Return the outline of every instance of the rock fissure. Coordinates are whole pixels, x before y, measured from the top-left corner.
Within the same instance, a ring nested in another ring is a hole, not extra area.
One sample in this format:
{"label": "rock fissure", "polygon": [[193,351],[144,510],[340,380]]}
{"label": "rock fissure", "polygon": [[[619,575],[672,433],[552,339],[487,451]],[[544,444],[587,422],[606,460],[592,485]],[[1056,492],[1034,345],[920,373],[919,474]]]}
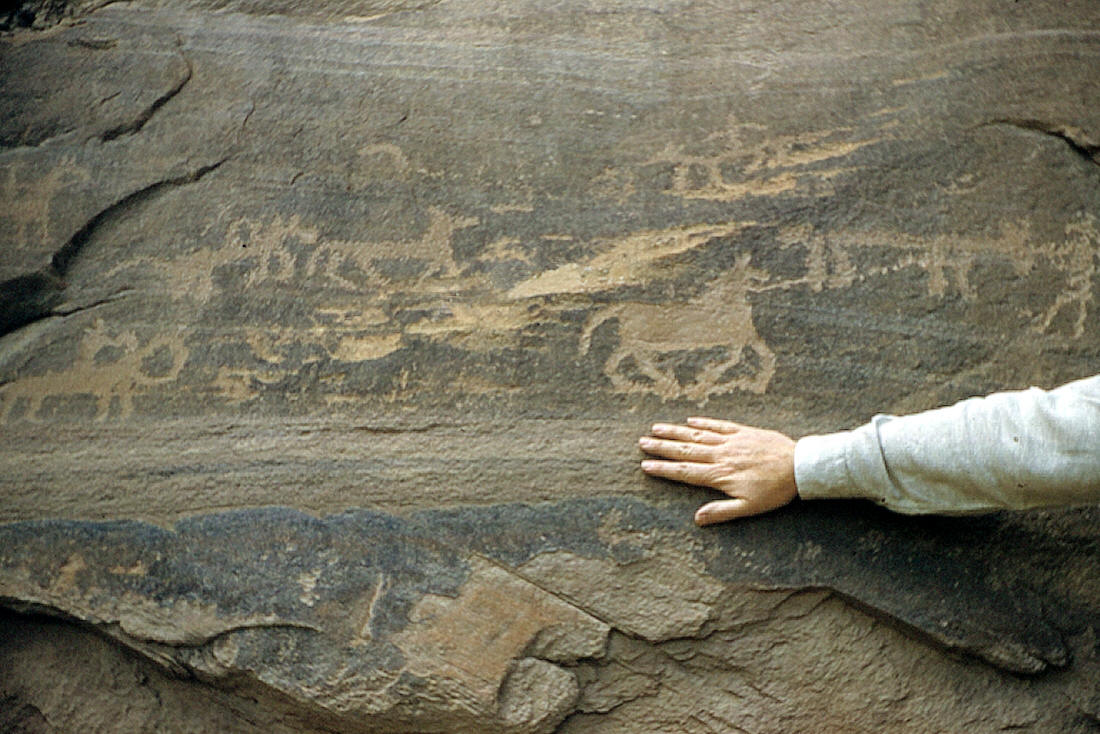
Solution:
{"label": "rock fissure", "polygon": [[230,159],[226,156],[209,165],[205,165],[181,175],[162,179],[124,196],[97,213],[72,235],[66,243],[54,253],[48,265],[37,272],[15,277],[0,283],[0,337],[41,319],[57,315],[55,311],[67,286],[65,276],[75,260],[103,225],[128,215],[136,208],[173,188],[197,182]]}
{"label": "rock fissure", "polygon": [[[492,559],[486,558],[485,560],[499,568],[506,573],[510,574],[551,596],[563,603],[603,623],[611,629],[620,629],[614,622],[604,618],[599,612],[585,607],[583,603],[573,599],[557,590],[550,588],[527,576],[518,570]],[[631,634],[624,630],[619,630],[626,634]]]}
{"label": "rock fissure", "polygon": [[1053,137],[1062,141],[1074,152],[1087,162],[1100,166],[1100,142],[1095,142],[1086,136],[1085,131],[1062,124],[1052,123],[1043,120],[1028,118],[998,118],[979,126],[1005,125],[1024,130],[1031,131]]}
{"label": "rock fissure", "polygon": [[[59,298],[64,288],[61,283],[46,276],[41,278],[24,276],[0,284],[0,336],[37,321],[53,318],[63,318],[91,310],[123,299],[136,292],[130,288],[86,304],[73,305],[66,307],[49,308],[48,303]],[[12,328],[6,330],[2,328],[4,324],[18,324]],[[8,380],[0,383],[0,387],[12,381]],[[40,286],[45,289],[44,292],[34,289]]]}
{"label": "rock fissure", "polygon": [[237,135],[239,143],[241,137],[244,133],[248,123],[257,108],[254,100],[250,100],[248,110],[242,119]]}
{"label": "rock fissure", "polygon": [[368,434],[379,434],[383,435],[413,433],[426,433],[444,429],[461,428],[468,424],[445,422],[431,422],[406,425],[352,425],[351,430]]}
{"label": "rock fissure", "polygon": [[1068,662],[1068,653],[1063,642],[1044,649],[1013,639],[992,634],[975,635],[973,630],[959,630],[957,622],[940,621],[940,626],[916,624],[903,616],[881,608],[848,592],[831,589],[837,598],[871,618],[941,651],[964,658],[976,659],[997,670],[1018,675],[1038,675],[1065,666]]}
{"label": "rock fissure", "polygon": [[[117,39],[105,39],[77,38],[67,42],[69,46],[74,46],[96,50],[108,50],[117,47]],[[97,106],[102,104],[107,101],[120,95],[122,91],[118,91],[109,95],[98,102]]]}
{"label": "rock fissure", "polygon": [[157,640],[150,640],[157,643],[180,647],[200,648],[209,645],[227,636],[241,631],[264,629],[282,629],[308,631],[315,633],[324,633],[323,628],[310,623],[287,620],[278,620],[276,621],[259,621],[236,624],[219,631],[200,641],[190,641],[181,643],[171,642],[161,642]]}
{"label": "rock fissure", "polygon": [[[0,595],[0,607],[21,614],[32,614],[50,617],[95,629],[100,629],[121,644],[131,641],[138,647],[147,643],[165,647],[184,649],[201,649],[233,633],[253,629],[296,629],[319,633],[325,633],[320,626],[302,621],[266,618],[246,620],[239,622],[224,619],[225,624],[203,620],[204,629],[189,629],[182,637],[169,621],[161,620],[151,626],[148,622],[148,613],[143,610],[135,614],[132,608],[129,616],[123,612],[105,615],[94,609],[64,608],[47,599],[30,599]],[[157,625],[163,630],[171,630],[172,634],[158,634]],[[140,618],[140,627],[132,622]]]}
{"label": "rock fissure", "polygon": [[125,196],[103,209],[87,221],[52,257],[50,266],[57,277],[64,277],[73,262],[101,226],[109,222],[127,215],[135,208],[155,198],[167,190],[197,182],[210,173],[216,170],[229,160],[228,155],[210,164],[205,165],[183,174],[159,180]]}
{"label": "rock fissure", "polygon": [[[133,135],[141,131],[143,127],[147,124],[160,109],[180,93],[193,78],[193,67],[190,60],[179,50],[179,57],[184,65],[184,72],[174,85],[163,94],[152,102],[131,121],[121,124],[104,132],[99,136],[101,141],[109,142],[126,135]],[[177,48],[182,47],[182,42],[177,39]]]}
{"label": "rock fissure", "polygon": [[124,289],[105,297],[98,299],[92,302],[85,304],[74,305],[66,308],[57,308],[45,316],[65,317],[97,308],[104,305],[118,301],[136,293],[134,289]]}

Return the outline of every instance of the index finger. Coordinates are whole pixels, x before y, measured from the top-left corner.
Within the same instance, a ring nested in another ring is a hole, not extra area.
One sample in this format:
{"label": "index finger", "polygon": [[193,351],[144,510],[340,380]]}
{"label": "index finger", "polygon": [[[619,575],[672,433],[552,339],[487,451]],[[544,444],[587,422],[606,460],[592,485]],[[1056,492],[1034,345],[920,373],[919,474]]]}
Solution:
{"label": "index finger", "polygon": [[640,463],[643,471],[649,475],[700,486],[713,487],[713,464],[682,461],[654,460],[645,460]]}
{"label": "index finger", "polygon": [[732,434],[749,427],[744,425],[729,421],[714,419],[703,417],[689,417],[686,422],[689,426],[724,434]]}
{"label": "index finger", "polygon": [[651,431],[653,435],[662,438],[705,444],[721,444],[724,439],[721,435],[703,429],[671,424],[658,423],[653,425]]}

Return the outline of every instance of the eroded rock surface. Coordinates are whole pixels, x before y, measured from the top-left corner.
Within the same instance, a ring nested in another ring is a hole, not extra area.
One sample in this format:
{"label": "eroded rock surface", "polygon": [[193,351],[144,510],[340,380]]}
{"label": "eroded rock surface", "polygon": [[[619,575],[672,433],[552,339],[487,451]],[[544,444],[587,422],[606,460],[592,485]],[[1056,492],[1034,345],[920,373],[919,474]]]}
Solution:
{"label": "eroded rock surface", "polygon": [[878,412],[910,412],[996,389],[1053,384],[1100,371],[1100,11],[1094,3],[701,3],[273,2],[136,2],[23,4],[0,25],[0,431],[0,604],[0,728],[15,731],[635,732],[640,731],[1091,731],[1100,719],[1100,547],[1095,508],[963,518],[903,518],[860,503],[801,503],[768,517],[700,531],[689,520],[704,494],[641,477],[633,440],[654,420],[705,412],[801,434],[851,427]]}

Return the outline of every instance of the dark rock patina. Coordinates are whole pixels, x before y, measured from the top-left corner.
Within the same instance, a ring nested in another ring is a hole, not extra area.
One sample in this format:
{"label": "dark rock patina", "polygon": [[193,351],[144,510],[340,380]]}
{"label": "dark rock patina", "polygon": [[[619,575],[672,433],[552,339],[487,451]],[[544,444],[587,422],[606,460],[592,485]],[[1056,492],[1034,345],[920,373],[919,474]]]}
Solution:
{"label": "dark rock patina", "polygon": [[1100,11],[1094,2],[699,3],[275,2],[137,0],[130,3],[26,2],[0,16],[0,552],[0,598],[12,614],[0,639],[0,725],[17,730],[436,731],[800,731],[1089,730],[1100,717],[1096,509],[964,518],[905,518],[862,503],[801,503],[774,515],[703,532],[689,522],[704,494],[642,477],[633,441],[652,421],[703,412],[801,434],[852,427],[878,412],[912,412],[991,390],[1053,384],[1100,371]]}

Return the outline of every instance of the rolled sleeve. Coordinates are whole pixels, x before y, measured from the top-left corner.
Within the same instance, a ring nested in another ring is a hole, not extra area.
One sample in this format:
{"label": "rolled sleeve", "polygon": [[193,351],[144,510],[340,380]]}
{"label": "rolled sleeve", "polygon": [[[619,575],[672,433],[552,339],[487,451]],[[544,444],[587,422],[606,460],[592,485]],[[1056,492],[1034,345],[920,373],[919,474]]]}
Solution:
{"label": "rolled sleeve", "polygon": [[795,476],[799,495],[805,499],[862,498],[879,502],[898,512],[960,514],[1035,507],[1100,502],[1100,375],[1047,391],[1035,388],[965,400],[951,406],[904,417],[880,415],[858,429],[828,435],[808,436],[798,441],[795,450]]}

